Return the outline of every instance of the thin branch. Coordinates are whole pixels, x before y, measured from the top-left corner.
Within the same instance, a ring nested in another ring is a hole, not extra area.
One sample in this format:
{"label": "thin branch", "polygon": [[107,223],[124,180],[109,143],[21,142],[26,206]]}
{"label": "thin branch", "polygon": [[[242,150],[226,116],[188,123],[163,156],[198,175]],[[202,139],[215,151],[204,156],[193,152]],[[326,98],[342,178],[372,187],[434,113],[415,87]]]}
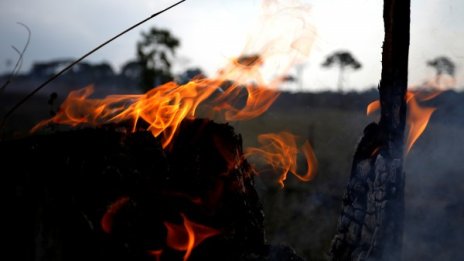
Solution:
{"label": "thin branch", "polygon": [[73,62],[60,71],[55,74],[36,88],[11,108],[5,115],[0,123],[0,130],[5,126],[6,122],[16,110],[35,94],[42,89],[51,82],[58,78],[64,73],[77,64],[95,52],[111,42],[116,39],[137,27],[146,22],[159,15],[180,4],[187,0],[182,0],[152,15],[130,27],[108,40],[101,44]]}
{"label": "thin branch", "polygon": [[5,90],[8,85],[12,82],[19,72],[21,68],[22,67],[24,54],[28,48],[30,42],[31,36],[31,32],[30,28],[26,25],[20,22],[16,22],[18,24],[26,29],[28,33],[28,36],[25,45],[21,51],[16,47],[15,46],[11,46],[14,51],[18,54],[18,59],[9,77],[6,81],[0,88],[0,94]]}

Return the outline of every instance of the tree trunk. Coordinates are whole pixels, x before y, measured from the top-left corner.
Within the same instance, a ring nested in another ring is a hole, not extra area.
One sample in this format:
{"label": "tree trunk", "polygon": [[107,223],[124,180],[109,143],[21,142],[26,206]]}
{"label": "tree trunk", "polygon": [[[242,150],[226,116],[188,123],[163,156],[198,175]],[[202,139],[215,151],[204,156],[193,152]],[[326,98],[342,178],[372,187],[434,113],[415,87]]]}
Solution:
{"label": "tree trunk", "polygon": [[382,63],[382,75],[379,90],[381,106],[381,119],[379,123],[373,123],[367,126],[355,153],[350,178],[343,201],[342,210],[336,234],[333,240],[330,255],[332,260],[401,260],[401,254],[404,211],[404,191],[405,177],[402,169],[404,145],[403,141],[406,115],[406,106],[405,97],[407,89],[410,13],[410,0],[384,0],[384,11],[385,37],[383,48]]}
{"label": "tree trunk", "polygon": [[340,65],[338,78],[337,85],[338,92],[340,92],[341,93],[343,89],[343,83],[344,79],[345,67],[344,65]]}

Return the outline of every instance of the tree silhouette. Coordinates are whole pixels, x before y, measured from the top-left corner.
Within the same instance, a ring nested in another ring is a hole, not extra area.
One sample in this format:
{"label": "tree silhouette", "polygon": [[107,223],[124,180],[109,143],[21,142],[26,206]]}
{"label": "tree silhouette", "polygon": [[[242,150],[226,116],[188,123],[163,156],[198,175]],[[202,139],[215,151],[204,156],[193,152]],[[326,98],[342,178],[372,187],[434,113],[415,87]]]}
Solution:
{"label": "tree silhouette", "polygon": [[427,65],[434,68],[436,72],[436,78],[435,80],[437,85],[440,85],[441,79],[443,74],[447,74],[448,75],[454,77],[455,71],[455,64],[449,58],[442,56],[441,56],[427,62]]}
{"label": "tree silhouette", "polygon": [[324,62],[322,64],[323,67],[327,67],[328,68],[333,66],[337,66],[339,70],[339,73],[337,87],[339,91],[341,91],[343,87],[343,83],[344,75],[346,68],[352,68],[353,70],[357,70],[361,68],[362,67],[360,63],[352,56],[350,52],[346,51],[338,51],[328,56]]}
{"label": "tree silhouette", "polygon": [[142,40],[137,43],[137,61],[141,67],[141,84],[143,89],[147,90],[166,82],[173,80],[173,76],[171,72],[171,66],[176,50],[180,46],[180,41],[169,32],[168,30],[160,29],[153,27],[147,32],[142,32]]}

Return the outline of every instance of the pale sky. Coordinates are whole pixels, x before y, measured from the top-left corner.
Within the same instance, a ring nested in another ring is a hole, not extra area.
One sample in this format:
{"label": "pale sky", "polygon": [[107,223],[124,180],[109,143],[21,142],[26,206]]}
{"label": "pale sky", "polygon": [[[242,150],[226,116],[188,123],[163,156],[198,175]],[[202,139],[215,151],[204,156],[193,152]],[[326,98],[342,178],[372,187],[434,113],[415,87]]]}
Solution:
{"label": "pale sky", "polygon": [[[26,32],[16,22],[26,23],[33,31],[30,46],[25,56],[23,70],[29,70],[33,61],[46,61],[57,58],[78,57],[122,30],[175,2],[171,0],[16,0],[0,0],[0,72],[5,72],[8,68],[6,64],[7,59],[15,60],[16,55],[10,46],[22,47],[26,38]],[[187,0],[186,2],[127,34],[91,56],[88,60],[94,62],[109,61],[117,71],[124,62],[135,57],[135,42],[140,39],[140,32],[154,26],[168,29],[181,40],[181,46],[177,54],[176,70],[180,71],[190,67],[200,67],[211,75],[227,63],[228,59],[239,55],[247,39],[255,34],[250,30],[257,21],[261,10],[261,0]],[[381,48],[383,39],[382,0],[306,0],[301,2],[311,4],[310,21],[318,33],[310,56],[304,63],[302,74],[304,88],[308,90],[335,89],[336,77],[335,70],[321,69],[320,65],[328,54],[341,49],[350,51],[363,65],[363,69],[348,74],[345,85],[359,91],[376,85],[380,79],[381,61]],[[457,64],[457,79],[459,87],[464,85],[464,0],[412,0],[412,12],[410,62],[410,84],[420,83],[432,77],[434,72],[425,65],[426,61],[445,54]]]}

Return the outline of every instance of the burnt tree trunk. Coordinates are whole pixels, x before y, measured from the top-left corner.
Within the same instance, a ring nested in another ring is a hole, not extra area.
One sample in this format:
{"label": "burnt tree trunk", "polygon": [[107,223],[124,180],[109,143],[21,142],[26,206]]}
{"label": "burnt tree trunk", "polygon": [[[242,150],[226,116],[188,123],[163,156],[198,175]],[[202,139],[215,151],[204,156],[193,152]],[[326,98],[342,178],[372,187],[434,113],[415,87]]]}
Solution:
{"label": "burnt tree trunk", "polygon": [[382,59],[382,74],[379,89],[381,108],[381,118],[379,123],[373,123],[367,126],[355,153],[350,178],[343,201],[342,210],[336,233],[332,242],[330,254],[332,260],[401,260],[404,211],[404,192],[405,176],[402,169],[403,164],[404,136],[406,113],[406,106],[405,97],[407,89],[410,13],[410,0],[384,0],[384,14],[385,36]]}

